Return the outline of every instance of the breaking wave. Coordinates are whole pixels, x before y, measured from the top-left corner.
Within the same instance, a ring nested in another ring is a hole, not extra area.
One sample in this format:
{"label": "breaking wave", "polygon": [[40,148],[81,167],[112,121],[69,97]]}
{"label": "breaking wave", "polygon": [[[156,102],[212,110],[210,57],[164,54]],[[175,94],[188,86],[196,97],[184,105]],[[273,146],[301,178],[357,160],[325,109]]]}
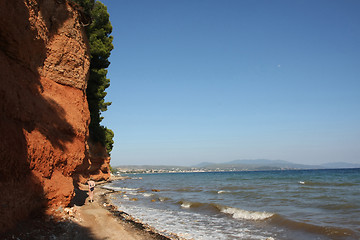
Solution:
{"label": "breaking wave", "polygon": [[266,212],[249,211],[231,207],[223,207],[219,210],[223,213],[229,214],[230,215],[235,219],[256,220],[254,221],[263,220],[270,218],[275,214]]}
{"label": "breaking wave", "polygon": [[256,221],[263,220],[270,218],[274,215],[274,213],[262,212],[253,211],[249,211],[233,207],[230,207],[218,204],[210,203],[191,202],[189,201],[180,201],[179,203],[182,208],[189,209],[194,209],[194,208],[211,211],[214,211],[222,213],[229,215],[231,215],[232,218],[237,219],[252,220]]}

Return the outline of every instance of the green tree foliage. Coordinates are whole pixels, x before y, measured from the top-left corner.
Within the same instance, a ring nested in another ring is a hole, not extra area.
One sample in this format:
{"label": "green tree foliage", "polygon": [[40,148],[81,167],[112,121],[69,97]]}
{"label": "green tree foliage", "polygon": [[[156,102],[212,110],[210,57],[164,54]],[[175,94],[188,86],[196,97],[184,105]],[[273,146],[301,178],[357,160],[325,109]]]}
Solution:
{"label": "green tree foliage", "polygon": [[112,151],[113,143],[113,139],[114,135],[113,131],[105,127],[100,124],[103,118],[100,113],[106,111],[111,102],[105,102],[106,90],[110,85],[110,80],[106,78],[107,73],[107,69],[110,63],[108,59],[113,48],[113,37],[110,35],[112,31],[112,26],[109,19],[109,14],[105,5],[98,1],[92,0],[71,0],[78,4],[83,8],[84,14],[90,16],[92,20],[90,25],[86,29],[89,41],[91,57],[90,68],[90,75],[86,92],[88,100],[91,119],[89,127],[90,137],[93,141],[99,142],[106,146],[108,152]]}
{"label": "green tree foliage", "polygon": [[80,6],[81,6],[85,14],[87,14],[89,17],[92,9],[93,9],[95,2],[95,0],[69,0],[76,3]]}
{"label": "green tree foliage", "polygon": [[114,134],[114,132],[112,130],[105,127],[102,128],[104,128],[105,136],[105,145],[107,149],[108,153],[110,153],[113,147],[114,140],[113,142]]}

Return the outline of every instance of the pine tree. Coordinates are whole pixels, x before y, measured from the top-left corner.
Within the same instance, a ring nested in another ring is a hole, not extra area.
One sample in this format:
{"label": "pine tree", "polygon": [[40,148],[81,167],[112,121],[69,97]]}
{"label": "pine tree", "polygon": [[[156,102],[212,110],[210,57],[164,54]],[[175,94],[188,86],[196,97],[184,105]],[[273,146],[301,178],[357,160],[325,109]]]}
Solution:
{"label": "pine tree", "polygon": [[106,111],[111,102],[105,102],[105,97],[107,94],[105,90],[110,86],[110,80],[106,77],[107,73],[107,69],[110,64],[108,59],[113,48],[113,37],[110,35],[112,31],[112,26],[109,18],[109,14],[105,5],[99,1],[89,0],[72,0],[82,7],[85,14],[91,17],[91,24],[85,28],[86,30],[89,41],[91,58],[90,67],[90,76],[89,78],[86,92],[89,105],[91,120],[89,127],[90,137],[92,141],[99,142],[105,146],[106,146],[108,153],[112,150],[114,134],[112,130],[105,127],[100,124],[103,118],[100,113]]}

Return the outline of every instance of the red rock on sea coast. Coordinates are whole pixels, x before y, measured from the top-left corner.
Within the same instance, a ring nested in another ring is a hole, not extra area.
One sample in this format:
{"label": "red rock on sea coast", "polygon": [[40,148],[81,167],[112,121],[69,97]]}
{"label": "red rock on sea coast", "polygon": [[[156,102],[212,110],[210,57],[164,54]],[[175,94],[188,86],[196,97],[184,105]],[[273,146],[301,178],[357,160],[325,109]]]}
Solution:
{"label": "red rock on sea coast", "polygon": [[74,7],[64,0],[0,0],[0,134],[0,233],[12,227],[18,222],[42,211],[52,215],[57,209],[68,205],[74,195],[74,181],[84,181],[90,173],[97,174],[97,179],[108,179],[110,175],[109,170],[109,156],[104,152],[92,159],[92,144],[88,143],[88,128],[90,117],[85,91],[89,72],[90,60],[88,45],[80,14]]}

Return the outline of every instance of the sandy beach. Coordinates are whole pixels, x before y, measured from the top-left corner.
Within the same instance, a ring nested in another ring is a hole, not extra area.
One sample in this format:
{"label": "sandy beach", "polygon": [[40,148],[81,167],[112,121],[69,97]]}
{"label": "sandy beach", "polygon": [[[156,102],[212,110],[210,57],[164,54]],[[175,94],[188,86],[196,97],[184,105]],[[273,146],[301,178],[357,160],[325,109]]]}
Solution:
{"label": "sandy beach", "polygon": [[131,216],[123,212],[119,211],[108,202],[112,191],[100,187],[107,182],[97,183],[94,193],[94,202],[89,202],[87,191],[87,185],[79,185],[76,191],[76,195],[74,199],[73,206],[59,210],[59,218],[54,218],[50,217],[36,216],[32,219],[18,225],[16,229],[0,237],[4,239],[85,239],[100,240],[104,239],[109,240],[157,240],[180,239],[175,236],[163,236],[151,227],[138,221]]}
{"label": "sandy beach", "polygon": [[[101,188],[100,184],[95,188],[94,202],[89,202],[87,198],[83,206],[75,206],[70,209],[69,215],[71,215],[74,221],[84,228],[88,229],[94,239],[122,240],[134,240],[157,239],[169,239],[156,233],[150,228],[135,221],[125,213],[119,212],[112,206],[108,202],[108,198],[107,194],[111,193],[111,191]],[[88,186],[80,186],[80,190],[86,190]]]}

